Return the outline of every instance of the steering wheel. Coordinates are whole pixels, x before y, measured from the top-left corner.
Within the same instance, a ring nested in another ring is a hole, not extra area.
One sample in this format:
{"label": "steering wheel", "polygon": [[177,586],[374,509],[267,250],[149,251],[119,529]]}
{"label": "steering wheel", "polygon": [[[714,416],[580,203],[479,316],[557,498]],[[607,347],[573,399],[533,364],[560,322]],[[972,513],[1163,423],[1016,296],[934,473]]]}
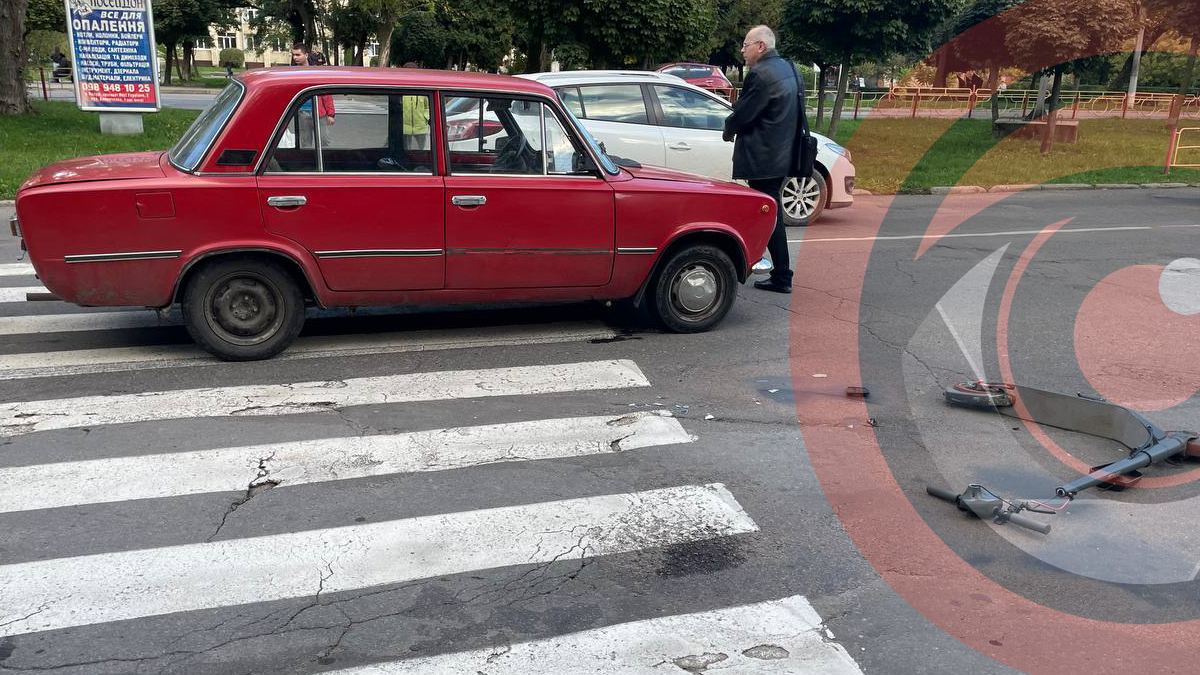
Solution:
{"label": "steering wheel", "polygon": [[499,153],[488,171],[492,173],[528,173],[531,165],[537,158],[537,154],[531,147],[527,139],[522,134],[517,142],[509,141]]}

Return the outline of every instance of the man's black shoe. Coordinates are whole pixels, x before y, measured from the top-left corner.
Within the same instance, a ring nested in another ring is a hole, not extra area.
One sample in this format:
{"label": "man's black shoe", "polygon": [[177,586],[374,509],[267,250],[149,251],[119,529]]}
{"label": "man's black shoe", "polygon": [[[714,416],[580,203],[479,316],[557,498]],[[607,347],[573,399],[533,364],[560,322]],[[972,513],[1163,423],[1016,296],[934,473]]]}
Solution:
{"label": "man's black shoe", "polygon": [[763,280],[754,282],[754,287],[760,289],[773,292],[782,293],[792,293],[792,285],[779,282],[775,280]]}

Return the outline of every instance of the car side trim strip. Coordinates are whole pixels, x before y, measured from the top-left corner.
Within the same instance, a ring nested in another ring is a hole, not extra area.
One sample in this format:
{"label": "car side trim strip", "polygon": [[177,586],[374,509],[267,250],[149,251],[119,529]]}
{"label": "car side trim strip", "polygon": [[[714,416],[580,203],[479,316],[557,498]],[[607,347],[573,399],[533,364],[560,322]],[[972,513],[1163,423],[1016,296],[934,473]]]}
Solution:
{"label": "car side trim strip", "polygon": [[138,260],[171,259],[179,258],[182,254],[182,250],[166,251],[129,252],[102,254],[81,254],[64,256],[64,263],[108,262]]}
{"label": "car side trim strip", "polygon": [[443,255],[443,249],[368,249],[364,250],[343,250],[315,251],[316,258],[325,259],[355,258],[366,257],[438,257]]}
{"label": "car side trim strip", "polygon": [[658,249],[654,247],[650,247],[646,248],[617,248],[617,254],[647,255],[656,253]]}
{"label": "car side trim strip", "polygon": [[492,254],[496,253],[509,254],[552,254],[575,255],[611,255],[613,251],[606,249],[571,249],[549,248],[453,248],[446,251],[452,255],[477,254]]}

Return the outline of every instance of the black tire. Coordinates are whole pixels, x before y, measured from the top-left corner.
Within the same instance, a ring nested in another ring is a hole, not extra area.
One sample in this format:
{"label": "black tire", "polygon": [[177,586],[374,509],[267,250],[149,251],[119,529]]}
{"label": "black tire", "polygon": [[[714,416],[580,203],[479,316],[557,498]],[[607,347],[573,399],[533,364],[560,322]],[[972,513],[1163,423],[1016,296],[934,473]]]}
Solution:
{"label": "black tire", "polygon": [[801,179],[792,177],[786,180],[781,191],[781,203],[783,207],[783,218],[785,226],[806,226],[815,222],[823,212],[829,200],[829,189],[825,178],[818,169],[814,169],[812,176],[801,185]]}
{"label": "black tire", "polygon": [[674,252],[660,269],[649,292],[649,303],[660,322],[670,331],[681,333],[704,332],[716,326],[726,315],[734,302],[738,280],[737,273],[733,263],[724,251],[712,245],[691,245]]}
{"label": "black tire", "polygon": [[221,359],[231,361],[251,361],[271,358],[288,347],[299,334],[305,320],[303,295],[295,279],[280,263],[264,258],[238,256],[219,259],[206,264],[189,278],[183,293],[182,310],[186,328],[193,339],[206,350]]}

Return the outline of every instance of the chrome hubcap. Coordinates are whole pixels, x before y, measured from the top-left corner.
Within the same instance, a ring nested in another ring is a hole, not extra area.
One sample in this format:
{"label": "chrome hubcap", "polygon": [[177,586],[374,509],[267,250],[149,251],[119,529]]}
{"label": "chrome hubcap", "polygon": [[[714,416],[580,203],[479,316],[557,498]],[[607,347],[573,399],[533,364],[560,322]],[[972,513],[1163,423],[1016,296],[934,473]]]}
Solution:
{"label": "chrome hubcap", "polygon": [[704,312],[710,309],[716,301],[718,296],[718,282],[714,273],[706,267],[697,266],[683,270],[677,278],[675,293],[678,305],[687,312],[696,314]]}
{"label": "chrome hubcap", "polygon": [[810,177],[802,179],[793,177],[788,179],[784,185],[781,196],[781,201],[785,212],[790,217],[796,219],[804,219],[813,213],[820,197],[820,188],[816,181]]}

